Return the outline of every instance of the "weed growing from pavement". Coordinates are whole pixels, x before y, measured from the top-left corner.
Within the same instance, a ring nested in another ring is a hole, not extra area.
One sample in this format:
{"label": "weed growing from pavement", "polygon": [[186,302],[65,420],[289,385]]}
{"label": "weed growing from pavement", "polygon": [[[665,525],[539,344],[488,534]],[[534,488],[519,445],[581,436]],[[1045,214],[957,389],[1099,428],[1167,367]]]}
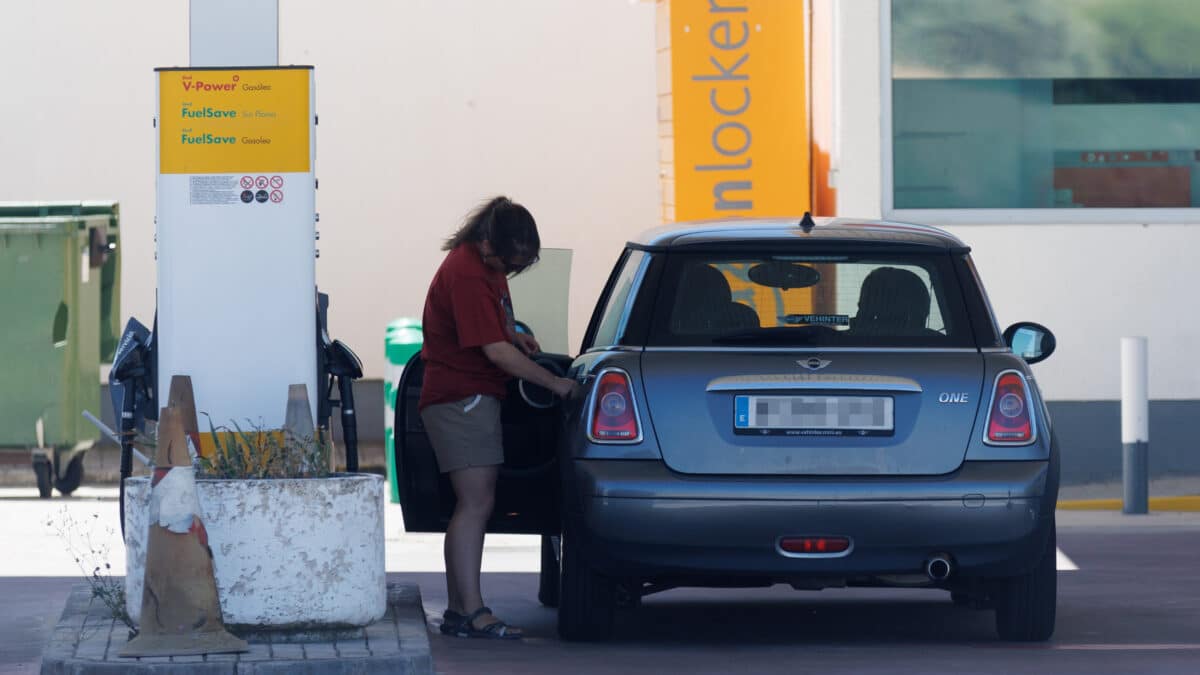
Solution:
{"label": "weed growing from pavement", "polygon": [[[48,520],[46,525],[54,530],[80,569],[83,577],[89,584],[92,598],[100,600],[110,612],[111,616],[129,628],[131,636],[137,634],[137,627],[127,612],[125,588],[123,579],[112,575],[109,560],[111,551],[108,542],[97,543],[93,538],[96,524],[77,520],[64,506],[57,519]],[[107,540],[115,536],[115,530],[109,525],[104,533]],[[92,514],[92,520],[99,521],[99,514]]]}

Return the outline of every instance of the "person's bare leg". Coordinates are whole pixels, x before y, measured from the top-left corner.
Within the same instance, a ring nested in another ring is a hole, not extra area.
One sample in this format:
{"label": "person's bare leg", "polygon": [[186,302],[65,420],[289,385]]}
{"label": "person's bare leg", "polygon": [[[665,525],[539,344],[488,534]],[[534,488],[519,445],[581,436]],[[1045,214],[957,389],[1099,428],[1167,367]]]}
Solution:
{"label": "person's bare leg", "polygon": [[[498,466],[464,468],[448,473],[457,499],[456,507],[446,531],[444,553],[446,560],[449,609],[464,614],[469,614],[483,605],[480,587],[481,560],[486,524],[492,512]],[[476,627],[482,627],[494,622],[495,618],[486,616],[476,620]]]}
{"label": "person's bare leg", "polygon": [[455,580],[455,576],[452,570],[457,569],[457,564],[453,560],[454,552],[454,548],[451,544],[452,540],[449,534],[449,524],[444,539],[443,549],[446,571],[447,603],[447,608],[452,611],[462,614],[462,605],[461,598]]}
{"label": "person's bare leg", "polygon": [[446,561],[449,608],[460,613],[472,611],[483,604],[479,584],[483,540],[487,521],[491,514],[494,498],[494,489],[498,466],[470,467],[450,472],[449,477],[456,496],[456,506],[447,528],[444,543],[444,553]]}

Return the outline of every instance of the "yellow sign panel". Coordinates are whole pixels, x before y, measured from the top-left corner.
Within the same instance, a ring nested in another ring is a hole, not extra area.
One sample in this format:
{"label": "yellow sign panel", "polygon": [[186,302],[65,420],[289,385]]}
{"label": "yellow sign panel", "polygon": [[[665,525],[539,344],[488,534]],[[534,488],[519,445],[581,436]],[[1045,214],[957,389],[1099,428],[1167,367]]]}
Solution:
{"label": "yellow sign panel", "polygon": [[301,173],[310,171],[310,68],[271,68],[267,69],[159,70],[160,174],[236,173],[243,172]]}
{"label": "yellow sign panel", "polygon": [[670,41],[676,220],[740,216],[795,216],[811,209],[809,116],[807,105],[807,79],[804,1],[798,0],[670,0]]}

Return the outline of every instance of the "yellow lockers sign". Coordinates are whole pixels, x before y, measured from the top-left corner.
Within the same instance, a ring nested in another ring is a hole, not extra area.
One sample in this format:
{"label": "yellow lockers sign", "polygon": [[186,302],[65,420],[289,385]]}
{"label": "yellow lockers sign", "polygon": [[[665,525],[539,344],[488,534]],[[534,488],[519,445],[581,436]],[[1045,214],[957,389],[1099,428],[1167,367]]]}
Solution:
{"label": "yellow lockers sign", "polygon": [[159,124],[160,174],[240,173],[302,173],[310,171],[310,67],[296,68],[196,69],[164,69],[159,71]]}
{"label": "yellow lockers sign", "polygon": [[807,76],[804,2],[800,0],[669,0],[670,47],[675,220],[689,220],[738,216],[798,216],[811,209],[809,116],[807,104]]}

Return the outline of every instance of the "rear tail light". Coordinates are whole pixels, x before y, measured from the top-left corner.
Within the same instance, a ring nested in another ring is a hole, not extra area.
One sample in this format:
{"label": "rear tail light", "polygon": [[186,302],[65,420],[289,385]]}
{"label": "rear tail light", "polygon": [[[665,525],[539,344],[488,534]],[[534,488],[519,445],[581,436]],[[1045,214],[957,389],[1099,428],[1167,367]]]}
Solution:
{"label": "rear tail light", "polygon": [[591,440],[597,443],[635,443],[641,441],[641,433],[629,375],[622,370],[610,369],[601,372],[595,386],[589,428]]}
{"label": "rear tail light", "polygon": [[778,543],[780,551],[786,555],[805,556],[834,556],[848,552],[851,545],[850,539],[846,537],[781,537]]}
{"label": "rear tail light", "polygon": [[990,444],[999,445],[1028,445],[1035,440],[1035,429],[1027,383],[1023,375],[1017,371],[1010,371],[1001,372],[996,378],[987,420],[985,441]]}

